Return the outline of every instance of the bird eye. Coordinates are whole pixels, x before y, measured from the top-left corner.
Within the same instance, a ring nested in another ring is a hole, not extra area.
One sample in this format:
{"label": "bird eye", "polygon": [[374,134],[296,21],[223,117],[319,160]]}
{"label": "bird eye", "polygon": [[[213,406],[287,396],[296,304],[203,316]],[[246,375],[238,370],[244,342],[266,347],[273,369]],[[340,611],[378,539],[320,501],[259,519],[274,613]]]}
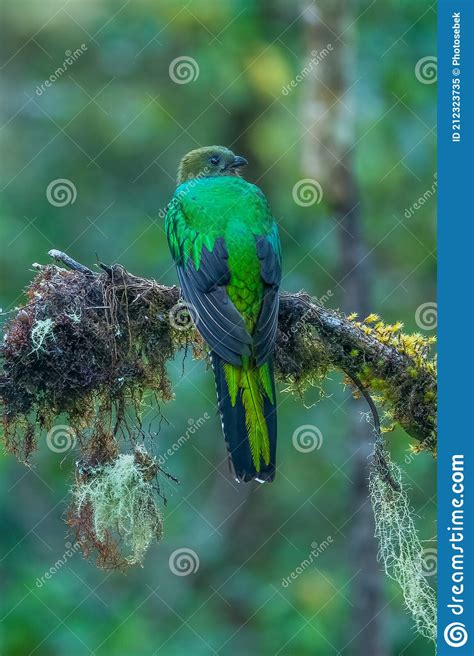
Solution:
{"label": "bird eye", "polygon": [[220,161],[220,157],[216,155],[214,155],[210,157],[209,162],[214,166],[218,165]]}

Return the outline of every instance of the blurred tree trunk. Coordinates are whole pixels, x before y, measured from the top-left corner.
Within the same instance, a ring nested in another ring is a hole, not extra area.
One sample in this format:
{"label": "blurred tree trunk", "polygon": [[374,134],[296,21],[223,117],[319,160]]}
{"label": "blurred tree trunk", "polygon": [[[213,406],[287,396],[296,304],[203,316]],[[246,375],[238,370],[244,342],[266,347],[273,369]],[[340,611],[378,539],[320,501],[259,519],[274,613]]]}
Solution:
{"label": "blurred tree trunk", "polygon": [[[304,12],[306,29],[308,65],[311,60],[317,63],[305,80],[305,92],[303,110],[305,127],[312,130],[304,142],[303,167],[306,175],[318,181],[322,188],[325,201],[338,225],[341,273],[340,282],[344,290],[344,310],[358,312],[362,318],[369,313],[370,289],[367,265],[367,251],[362,234],[359,192],[354,172],[351,151],[355,141],[354,121],[355,115],[350,89],[355,80],[353,73],[357,60],[357,55],[350,26],[356,16],[351,16],[349,3],[344,0],[322,0],[316,4],[308,4]],[[368,424],[361,420],[361,402],[351,400],[350,414],[351,448],[352,452],[353,514],[350,539],[347,544],[348,561],[356,574],[352,588],[352,628],[345,651],[353,656],[386,656],[387,651],[381,610],[384,606],[382,573],[377,561],[378,546],[374,537],[374,520],[368,492],[368,457],[372,449],[373,436]]]}

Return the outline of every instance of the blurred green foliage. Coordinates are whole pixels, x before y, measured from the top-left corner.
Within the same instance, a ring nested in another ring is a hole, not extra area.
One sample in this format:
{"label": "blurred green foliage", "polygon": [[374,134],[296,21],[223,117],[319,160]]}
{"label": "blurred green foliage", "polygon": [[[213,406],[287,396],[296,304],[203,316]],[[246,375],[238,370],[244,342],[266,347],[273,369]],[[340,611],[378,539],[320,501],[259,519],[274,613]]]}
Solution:
{"label": "blurred green foliage", "polygon": [[[245,175],[263,188],[280,223],[284,257],[284,289],[295,291],[303,287],[317,297],[332,289],[334,308],[343,304],[336,219],[323,203],[305,209],[292,201],[292,185],[305,176],[301,156],[303,136],[299,122],[304,82],[285,97],[280,91],[305,65],[305,43],[300,7],[283,1],[193,0],[189,3],[109,0],[62,1],[3,0],[2,196],[0,238],[4,251],[0,264],[2,306],[5,312],[20,304],[35,261],[47,262],[46,251],[58,247],[85,263],[119,261],[134,273],[176,283],[159,213],[172,195],[178,158],[197,145],[223,143],[251,160]],[[351,581],[362,574],[351,567],[350,527],[358,516],[351,517],[351,452],[348,430],[349,395],[335,381],[327,383],[328,398],[306,409],[299,400],[280,395],[279,476],[273,486],[236,487],[228,474],[211,372],[189,358],[170,364],[176,384],[176,401],[163,409],[167,422],[160,422],[156,408],[149,411],[145,424],[158,433],[157,453],[167,451],[192,421],[209,412],[211,419],[167,461],[170,471],[182,481],[179,486],[166,481],[165,538],[149,552],[144,569],[123,575],[100,572],[76,554],[40,587],[36,581],[65,553],[65,527],[61,520],[66,507],[74,456],[50,453],[43,441],[30,470],[5,457],[1,461],[4,527],[1,536],[4,617],[0,637],[1,653],[10,656],[108,655],[257,654],[351,654]],[[403,320],[408,330],[416,330],[415,309],[435,298],[435,197],[407,219],[403,214],[432,184],[435,171],[435,85],[421,84],[414,75],[416,61],[435,52],[435,11],[424,2],[352,3],[357,43],[351,58],[358,106],[354,164],[360,185],[363,221],[372,274],[372,307],[388,321]],[[407,457],[410,439],[399,429],[389,436],[397,461],[403,462],[423,540],[435,537],[434,464],[430,456]],[[427,653],[427,642],[416,638],[397,589],[387,579],[385,621],[391,653],[412,656]],[[184,546],[197,552],[201,564],[196,574],[180,577],[169,571],[169,554]],[[292,445],[292,432],[302,424],[315,424],[325,437],[320,450],[300,453]],[[45,193],[51,181],[62,178],[72,181],[78,193],[74,203],[59,207],[49,204]],[[200,75],[189,84],[177,84],[169,77],[170,62],[183,55],[197,61]],[[312,542],[319,543],[332,535],[332,545],[287,588],[281,583],[309,554]],[[88,48],[41,95],[35,91],[83,42]],[[308,406],[319,399],[317,391],[308,395]]]}

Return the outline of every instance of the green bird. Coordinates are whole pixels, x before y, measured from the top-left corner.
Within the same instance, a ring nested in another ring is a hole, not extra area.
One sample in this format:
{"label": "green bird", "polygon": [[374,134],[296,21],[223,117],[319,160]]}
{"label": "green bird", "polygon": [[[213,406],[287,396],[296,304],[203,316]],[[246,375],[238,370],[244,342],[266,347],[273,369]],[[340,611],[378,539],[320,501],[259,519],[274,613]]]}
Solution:
{"label": "green bird", "polygon": [[218,404],[231,465],[238,481],[273,481],[275,474],[277,426],[275,388],[272,362],[277,328],[279,298],[278,293],[281,277],[281,251],[277,226],[263,192],[239,176],[247,161],[223,146],[210,146],[193,150],[183,157],[179,165],[176,191],[167,209],[165,224],[169,246],[175,262],[184,300],[191,306],[197,328],[210,349],[217,390]]}

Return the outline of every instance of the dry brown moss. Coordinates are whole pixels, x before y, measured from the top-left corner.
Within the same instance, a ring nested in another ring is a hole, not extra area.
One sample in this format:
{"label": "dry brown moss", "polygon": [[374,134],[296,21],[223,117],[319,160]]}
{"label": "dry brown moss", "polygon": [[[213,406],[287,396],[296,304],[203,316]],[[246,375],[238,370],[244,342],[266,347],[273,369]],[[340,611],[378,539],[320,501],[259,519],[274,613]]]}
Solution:
{"label": "dry brown moss", "polygon": [[157,284],[134,284],[135,280],[117,268],[113,278],[105,274],[92,277],[52,266],[42,269],[27,291],[29,301],[6,326],[3,350],[3,371],[0,382],[3,407],[3,420],[7,449],[26,461],[35,447],[35,426],[49,429],[55,417],[64,413],[67,422],[76,432],[82,444],[91,439],[89,425],[95,425],[99,436],[115,421],[114,433],[124,428],[124,407],[130,404],[138,414],[145,390],[153,393],[159,400],[170,400],[172,393],[165,365],[181,344],[172,338],[166,314],[169,309],[169,299],[163,301]]}

